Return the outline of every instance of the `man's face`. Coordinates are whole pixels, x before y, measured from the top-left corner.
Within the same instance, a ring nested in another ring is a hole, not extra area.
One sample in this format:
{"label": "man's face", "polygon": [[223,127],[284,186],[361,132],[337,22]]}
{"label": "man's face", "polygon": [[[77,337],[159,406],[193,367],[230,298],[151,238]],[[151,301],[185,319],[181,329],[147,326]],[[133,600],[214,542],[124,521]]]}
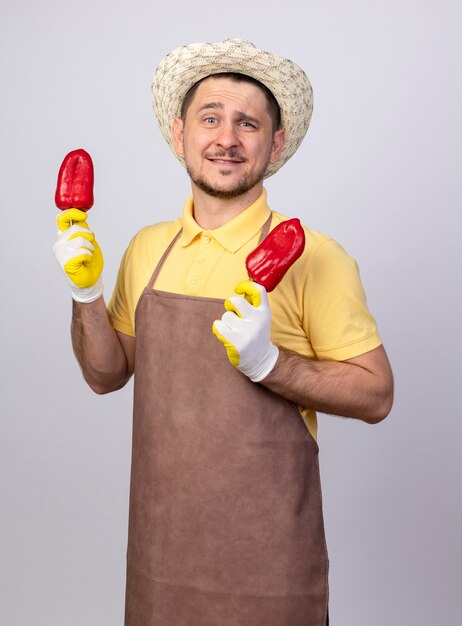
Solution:
{"label": "man's face", "polygon": [[236,82],[227,78],[208,78],[199,85],[189,106],[184,121],[178,118],[173,122],[172,133],[176,151],[184,156],[187,170],[194,185],[209,195],[219,198],[226,199],[237,197],[262,184],[263,177],[268,165],[277,161],[284,146],[284,130],[274,132],[265,94],[255,85],[244,82]]}

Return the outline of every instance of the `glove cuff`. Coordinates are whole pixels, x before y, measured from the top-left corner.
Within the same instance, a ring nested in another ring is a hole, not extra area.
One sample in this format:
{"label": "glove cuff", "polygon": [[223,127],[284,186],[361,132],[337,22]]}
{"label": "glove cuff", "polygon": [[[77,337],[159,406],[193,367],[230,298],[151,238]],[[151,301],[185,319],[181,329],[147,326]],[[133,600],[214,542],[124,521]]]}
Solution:
{"label": "glove cuff", "polygon": [[252,382],[260,382],[265,379],[275,366],[279,355],[279,351],[278,347],[271,343],[268,351],[265,356],[260,362],[257,367],[247,374]]}
{"label": "glove cuff", "polygon": [[90,303],[98,299],[103,293],[104,288],[102,280],[102,275],[100,274],[95,285],[87,288],[79,288],[72,284],[71,283],[72,298],[76,301],[82,303]]}

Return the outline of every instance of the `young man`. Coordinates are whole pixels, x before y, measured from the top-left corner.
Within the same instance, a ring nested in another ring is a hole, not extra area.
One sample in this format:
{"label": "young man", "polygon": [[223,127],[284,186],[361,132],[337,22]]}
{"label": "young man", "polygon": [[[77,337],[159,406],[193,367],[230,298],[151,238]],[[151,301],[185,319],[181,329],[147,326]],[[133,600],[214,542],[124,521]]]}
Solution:
{"label": "young man", "polygon": [[369,313],[355,263],[333,239],[307,229],[305,251],[272,294],[245,277],[245,259],[269,230],[287,218],[269,210],[262,180],[277,171],[295,152],[307,131],[312,111],[312,88],[300,67],[239,39],[219,43],[185,45],[165,57],[155,72],[153,87],[154,107],[162,133],[191,178],[192,193],[179,219],[145,228],[133,238],[121,264],[117,284],[107,311],[102,296],[102,256],[82,213],[72,208],[57,218],[61,233],[54,250],[71,283],[74,301],[72,336],[74,348],[87,383],[99,394],[117,390],[135,373],[134,419],[125,625],[208,625],[325,626],[327,618],[328,562],[324,537],[316,442],[316,410],[376,423],[388,415],[392,400],[392,373],[373,318]]}

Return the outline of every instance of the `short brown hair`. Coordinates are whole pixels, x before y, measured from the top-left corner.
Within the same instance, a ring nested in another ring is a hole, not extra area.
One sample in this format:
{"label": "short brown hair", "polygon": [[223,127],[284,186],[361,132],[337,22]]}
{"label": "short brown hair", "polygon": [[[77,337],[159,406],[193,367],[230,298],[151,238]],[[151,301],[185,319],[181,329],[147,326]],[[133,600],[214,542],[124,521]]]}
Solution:
{"label": "short brown hair", "polygon": [[262,83],[256,79],[247,75],[233,72],[233,73],[222,72],[204,77],[193,85],[187,92],[183,100],[180,117],[184,121],[188,109],[199,85],[208,78],[228,78],[235,82],[244,82],[252,84],[259,88],[265,95],[267,103],[267,109],[272,121],[273,127],[273,132],[280,129],[281,125],[281,115],[280,108],[272,92]]}

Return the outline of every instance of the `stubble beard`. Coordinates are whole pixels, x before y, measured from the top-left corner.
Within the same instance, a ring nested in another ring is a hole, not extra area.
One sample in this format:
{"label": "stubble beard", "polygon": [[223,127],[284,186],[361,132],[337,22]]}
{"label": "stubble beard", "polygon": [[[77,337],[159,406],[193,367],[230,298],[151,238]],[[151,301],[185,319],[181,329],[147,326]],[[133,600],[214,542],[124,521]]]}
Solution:
{"label": "stubble beard", "polygon": [[[263,180],[267,168],[269,164],[270,158],[268,157],[267,161],[259,171],[255,172],[248,172],[243,175],[234,187],[226,189],[214,186],[208,181],[206,177],[193,171],[186,161],[185,163],[187,172],[192,182],[201,190],[208,195],[215,198],[226,200],[238,197],[246,193]],[[219,172],[221,176],[225,177],[232,174],[231,170],[221,169]],[[218,158],[227,156],[232,159],[236,154],[220,154],[213,157]]]}

